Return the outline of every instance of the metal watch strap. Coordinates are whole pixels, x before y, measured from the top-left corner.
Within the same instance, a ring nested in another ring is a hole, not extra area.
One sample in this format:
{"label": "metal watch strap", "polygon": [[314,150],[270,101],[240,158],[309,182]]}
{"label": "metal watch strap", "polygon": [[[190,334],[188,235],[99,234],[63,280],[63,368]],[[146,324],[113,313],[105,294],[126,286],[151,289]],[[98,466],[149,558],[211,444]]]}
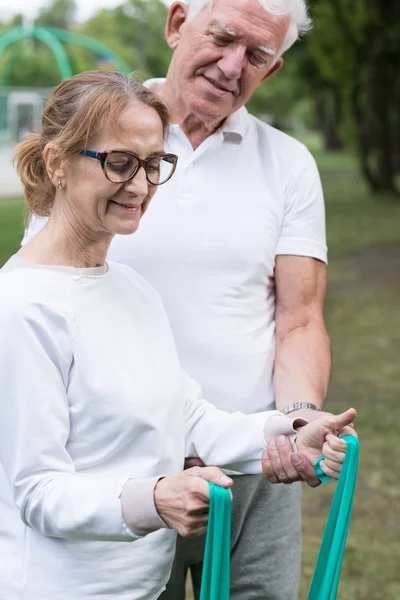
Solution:
{"label": "metal watch strap", "polygon": [[286,415],[292,412],[302,409],[310,409],[314,410],[321,411],[321,408],[316,405],[312,403],[304,402],[295,402],[283,408],[280,412],[281,412]]}

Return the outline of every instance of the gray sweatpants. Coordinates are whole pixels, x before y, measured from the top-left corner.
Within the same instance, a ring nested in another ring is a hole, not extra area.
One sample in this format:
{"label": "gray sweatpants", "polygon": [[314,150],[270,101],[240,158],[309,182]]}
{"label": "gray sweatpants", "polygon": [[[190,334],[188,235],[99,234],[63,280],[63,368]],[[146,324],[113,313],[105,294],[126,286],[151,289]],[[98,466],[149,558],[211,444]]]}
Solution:
{"label": "gray sweatpants", "polygon": [[[299,583],[301,555],[301,484],[271,484],[261,475],[245,475],[234,477],[232,513],[231,568],[231,600],[297,600]],[[202,564],[205,536],[187,539],[178,536],[176,556],[170,579],[165,592],[160,596],[160,600],[185,600],[185,582],[188,569],[190,569],[194,587],[195,599],[199,600]]]}

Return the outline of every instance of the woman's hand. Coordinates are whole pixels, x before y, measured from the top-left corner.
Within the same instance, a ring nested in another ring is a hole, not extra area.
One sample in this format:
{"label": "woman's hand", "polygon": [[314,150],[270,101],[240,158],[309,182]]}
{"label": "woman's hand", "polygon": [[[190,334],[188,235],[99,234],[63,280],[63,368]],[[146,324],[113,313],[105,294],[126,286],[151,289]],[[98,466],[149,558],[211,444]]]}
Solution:
{"label": "woman's hand", "polygon": [[208,481],[212,482],[224,488],[230,488],[233,483],[232,479],[224,475],[222,471],[215,467],[193,467],[183,472],[160,479],[155,486],[154,495],[155,506],[159,515],[170,528],[175,529],[182,537],[190,537],[205,533],[207,528],[210,495]]}
{"label": "woman's hand", "polygon": [[285,436],[278,436],[277,440],[273,439],[268,441],[267,448],[262,457],[263,471],[267,479],[273,483],[290,483],[303,480],[311,487],[319,486],[320,482],[315,472],[313,464],[323,453],[326,458],[320,464],[323,471],[333,478],[338,479],[344,459],[346,448],[345,442],[336,436],[340,435],[356,435],[352,423],[356,416],[356,411],[352,408],[336,416],[325,412],[308,424],[298,429],[296,443],[298,452],[294,453],[289,438]]}

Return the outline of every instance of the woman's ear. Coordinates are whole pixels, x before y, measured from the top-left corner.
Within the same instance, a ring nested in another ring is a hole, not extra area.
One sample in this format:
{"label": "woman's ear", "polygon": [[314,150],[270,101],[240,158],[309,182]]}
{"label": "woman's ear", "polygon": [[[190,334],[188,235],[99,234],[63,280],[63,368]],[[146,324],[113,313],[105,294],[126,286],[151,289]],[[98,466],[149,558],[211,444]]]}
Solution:
{"label": "woman's ear", "polygon": [[60,181],[62,185],[65,181],[65,173],[59,158],[59,150],[56,144],[49,142],[45,147],[43,152],[43,156],[46,169],[49,178],[52,183],[55,187],[61,187],[59,183]]}
{"label": "woman's ear", "polygon": [[165,29],[165,38],[170,48],[175,50],[178,45],[181,35],[181,29],[187,19],[188,5],[178,0],[173,3],[169,9]]}

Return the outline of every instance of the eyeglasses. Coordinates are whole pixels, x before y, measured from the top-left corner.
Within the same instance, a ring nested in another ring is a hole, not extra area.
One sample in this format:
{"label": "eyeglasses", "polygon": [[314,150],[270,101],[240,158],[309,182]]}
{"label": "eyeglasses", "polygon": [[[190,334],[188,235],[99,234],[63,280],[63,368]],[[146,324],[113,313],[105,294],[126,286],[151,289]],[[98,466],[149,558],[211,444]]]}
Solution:
{"label": "eyeglasses", "polygon": [[99,160],[104,173],[108,180],[114,183],[125,183],[134,177],[142,166],[145,171],[147,181],[153,185],[161,185],[167,182],[172,176],[176,168],[178,157],[174,154],[162,154],[150,157],[146,159],[141,159],[133,153],[120,151],[100,152],[89,150],[81,150],[79,154]]}

